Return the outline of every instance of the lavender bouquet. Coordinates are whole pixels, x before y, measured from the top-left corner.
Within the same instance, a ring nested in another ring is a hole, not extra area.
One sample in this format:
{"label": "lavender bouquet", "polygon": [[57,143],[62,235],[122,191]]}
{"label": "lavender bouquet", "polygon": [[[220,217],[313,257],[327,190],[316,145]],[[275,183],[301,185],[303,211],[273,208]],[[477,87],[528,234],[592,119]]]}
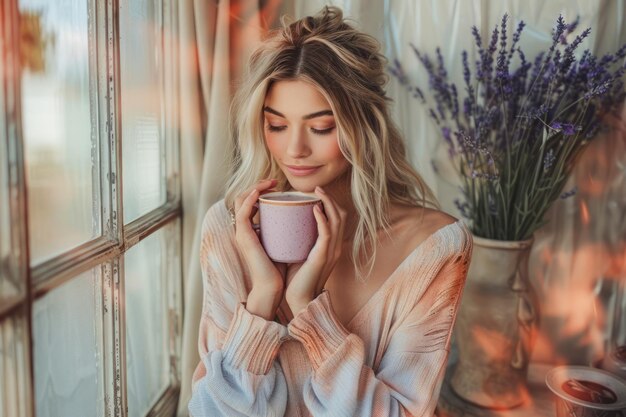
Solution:
{"label": "lavender bouquet", "polygon": [[[544,224],[544,215],[552,203],[560,196],[564,198],[576,191],[563,192],[564,185],[578,157],[602,126],[603,114],[614,111],[623,104],[625,96],[624,82],[626,44],[613,54],[596,57],[588,49],[577,55],[577,48],[590,33],[590,29],[585,30],[568,43],[567,37],[576,29],[578,21],[567,25],[560,15],[552,34],[552,44],[548,50],[540,53],[530,62],[518,45],[525,23],[520,21],[509,45],[507,37],[507,14],[494,29],[488,45],[484,45],[477,27],[471,28],[477,49],[472,68],[466,50],[462,54],[464,84],[461,88],[449,80],[441,52],[437,47],[435,61],[412,46],[417,57],[428,73],[431,96],[430,115],[438,127],[461,178],[463,199],[455,201],[461,214],[468,219],[473,233],[477,236],[493,239],[514,241],[527,239]],[[425,104],[429,103],[420,89],[410,83],[397,59],[390,70],[411,93]],[[462,89],[465,93],[461,101],[458,92]]]}

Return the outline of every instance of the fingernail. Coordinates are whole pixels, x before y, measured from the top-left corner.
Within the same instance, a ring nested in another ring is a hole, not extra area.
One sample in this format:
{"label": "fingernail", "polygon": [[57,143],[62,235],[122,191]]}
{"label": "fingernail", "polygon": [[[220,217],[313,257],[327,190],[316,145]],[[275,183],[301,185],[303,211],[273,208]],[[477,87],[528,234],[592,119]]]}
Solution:
{"label": "fingernail", "polygon": [[249,195],[250,197],[254,196],[257,192],[256,188],[255,190],[254,188]]}
{"label": "fingernail", "polygon": [[325,193],[321,187],[317,186],[316,187],[315,191],[321,193],[321,194],[325,194]]}

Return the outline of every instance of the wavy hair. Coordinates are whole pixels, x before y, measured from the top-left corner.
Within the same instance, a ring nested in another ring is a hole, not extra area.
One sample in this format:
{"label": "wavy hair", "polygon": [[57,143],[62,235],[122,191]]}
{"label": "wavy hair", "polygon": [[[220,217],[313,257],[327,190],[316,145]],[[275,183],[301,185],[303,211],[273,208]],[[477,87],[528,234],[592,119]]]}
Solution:
{"label": "wavy hair", "polygon": [[388,80],[385,70],[388,62],[380,52],[380,45],[376,39],[356,29],[347,23],[340,8],[326,6],[316,15],[293,21],[282,17],[282,28],[272,31],[250,58],[248,70],[234,97],[231,109],[231,134],[238,145],[234,163],[235,171],[228,185],[225,201],[228,207],[232,207],[235,197],[263,178],[278,178],[278,189],[290,189],[289,184],[265,145],[263,129],[263,105],[267,91],[273,82],[289,80],[305,81],[316,87],[329,103],[335,118],[341,152],[351,165],[350,176],[351,197],[358,216],[353,243],[352,258],[358,277],[363,280],[371,273],[376,255],[377,232],[381,229],[388,232],[389,222],[388,214],[391,203],[438,207],[436,198],[421,177],[408,162],[403,140],[389,113],[388,102],[384,87]]}

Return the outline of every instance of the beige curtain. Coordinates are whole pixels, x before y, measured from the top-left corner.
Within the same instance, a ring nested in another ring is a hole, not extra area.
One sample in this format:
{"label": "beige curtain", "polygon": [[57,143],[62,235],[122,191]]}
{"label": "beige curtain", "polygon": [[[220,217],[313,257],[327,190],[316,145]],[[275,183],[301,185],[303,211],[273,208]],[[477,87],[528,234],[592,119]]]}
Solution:
{"label": "beige curtain", "polygon": [[183,0],[179,6],[181,53],[181,78],[180,82],[181,102],[180,121],[181,143],[181,170],[183,210],[183,266],[185,303],[182,339],[182,358],[181,365],[182,383],[178,415],[187,416],[187,406],[191,393],[191,376],[200,359],[197,348],[197,338],[202,299],[202,286],[199,257],[200,229],[204,214],[208,208],[222,197],[231,167],[227,165],[228,157],[233,151],[233,143],[228,137],[228,114],[233,84],[240,77],[247,58],[263,33],[277,21],[277,16],[283,12],[281,1],[222,0],[218,1],[196,0]]}

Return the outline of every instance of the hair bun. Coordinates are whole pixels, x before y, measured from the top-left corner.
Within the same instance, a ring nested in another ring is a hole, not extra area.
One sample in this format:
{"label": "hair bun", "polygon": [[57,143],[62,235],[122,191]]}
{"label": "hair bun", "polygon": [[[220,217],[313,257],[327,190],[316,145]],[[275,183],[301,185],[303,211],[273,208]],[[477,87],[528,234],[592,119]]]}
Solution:
{"label": "hair bun", "polygon": [[299,47],[308,37],[315,36],[322,33],[329,33],[343,31],[347,29],[353,29],[351,26],[345,23],[342,10],[334,6],[325,6],[318,14],[295,21],[291,18],[283,17],[282,23],[283,25],[283,32],[288,41]]}

